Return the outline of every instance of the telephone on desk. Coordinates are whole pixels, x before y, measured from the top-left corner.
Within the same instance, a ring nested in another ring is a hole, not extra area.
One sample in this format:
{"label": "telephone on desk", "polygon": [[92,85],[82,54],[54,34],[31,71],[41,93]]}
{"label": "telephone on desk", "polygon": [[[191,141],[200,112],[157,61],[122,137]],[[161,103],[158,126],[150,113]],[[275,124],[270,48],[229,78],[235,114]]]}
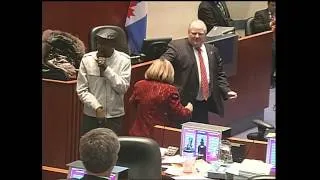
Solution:
{"label": "telephone on desk", "polygon": [[166,150],[165,155],[169,156],[173,156],[176,155],[176,154],[179,149],[178,147],[170,146],[167,148],[167,152]]}

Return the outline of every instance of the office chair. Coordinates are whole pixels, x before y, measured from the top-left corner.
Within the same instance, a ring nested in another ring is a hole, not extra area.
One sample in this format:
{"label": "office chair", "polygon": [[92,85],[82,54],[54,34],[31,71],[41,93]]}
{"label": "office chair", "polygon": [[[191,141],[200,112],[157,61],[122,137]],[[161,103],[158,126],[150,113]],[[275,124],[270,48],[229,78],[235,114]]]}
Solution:
{"label": "office chair", "polygon": [[250,132],[247,136],[248,139],[252,140],[267,141],[267,137],[266,139],[265,136],[267,130],[271,130],[275,129],[274,126],[261,120],[257,119],[252,121],[254,122],[253,123],[257,125],[258,129],[258,132],[251,133]]}
{"label": "office chair", "polygon": [[127,167],[129,168],[129,179],[161,179],[161,155],[159,145],[154,140],[147,138],[143,137],[123,136],[119,136],[120,146],[120,151],[118,157],[117,165]]}
{"label": "office chair", "polygon": [[250,17],[247,19],[245,31],[245,36],[248,36],[254,34],[253,23],[254,18],[252,17]]}
{"label": "office chair", "polygon": [[98,26],[93,28],[90,33],[89,36],[89,44],[90,50],[88,51],[95,51],[97,47],[96,44],[96,35],[100,30],[105,29],[112,29],[118,32],[118,36],[116,40],[116,45],[115,49],[119,51],[123,52],[129,55],[130,54],[128,46],[126,34],[122,28],[117,26],[109,25],[104,25],[102,26]]}
{"label": "office chair", "polygon": [[267,180],[276,179],[276,177],[271,175],[259,175],[255,176],[248,178],[248,180]]}

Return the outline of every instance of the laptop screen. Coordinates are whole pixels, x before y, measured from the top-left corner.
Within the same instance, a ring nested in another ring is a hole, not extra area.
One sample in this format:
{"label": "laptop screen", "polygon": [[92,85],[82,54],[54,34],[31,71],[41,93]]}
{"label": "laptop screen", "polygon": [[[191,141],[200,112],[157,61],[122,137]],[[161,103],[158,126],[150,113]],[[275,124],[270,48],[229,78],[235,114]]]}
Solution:
{"label": "laptop screen", "polygon": [[180,148],[182,157],[183,156],[200,156],[206,161],[210,163],[217,161],[219,158],[219,153],[220,145],[222,134],[220,131],[208,130],[210,129],[204,129],[200,127],[197,128],[196,126],[192,127],[184,127],[183,125],[182,129],[181,138],[181,146]]}
{"label": "laptop screen", "polygon": [[276,168],[276,138],[274,137],[272,138],[268,138],[267,150],[266,155],[266,163],[271,164],[272,166],[272,170],[270,171],[274,172]]}
{"label": "laptop screen", "polygon": [[[70,167],[69,171],[68,178],[81,179],[84,175],[85,174],[85,170],[80,168]],[[116,174],[112,173],[109,178],[109,180],[117,180],[117,178]]]}

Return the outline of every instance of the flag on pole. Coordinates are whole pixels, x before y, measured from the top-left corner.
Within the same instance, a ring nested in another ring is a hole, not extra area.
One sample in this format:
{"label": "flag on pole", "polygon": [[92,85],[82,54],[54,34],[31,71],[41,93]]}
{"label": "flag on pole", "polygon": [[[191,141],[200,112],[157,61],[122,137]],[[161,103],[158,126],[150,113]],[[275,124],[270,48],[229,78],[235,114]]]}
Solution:
{"label": "flag on pole", "polygon": [[131,54],[136,54],[136,55],[140,54],[142,46],[143,41],[146,37],[147,14],[147,7],[146,2],[142,1],[131,1],[128,10],[125,26],[126,32],[127,32],[128,40],[129,47]]}

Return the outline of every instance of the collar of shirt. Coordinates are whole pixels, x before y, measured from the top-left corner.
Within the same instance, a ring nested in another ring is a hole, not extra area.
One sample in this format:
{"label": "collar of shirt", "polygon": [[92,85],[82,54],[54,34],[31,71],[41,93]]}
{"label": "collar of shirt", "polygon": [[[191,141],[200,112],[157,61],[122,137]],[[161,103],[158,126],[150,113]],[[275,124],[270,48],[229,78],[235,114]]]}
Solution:
{"label": "collar of shirt", "polygon": [[[201,53],[202,53],[206,52],[205,45],[203,43],[200,48],[201,49]],[[197,51],[197,48],[193,47],[196,51]]]}

